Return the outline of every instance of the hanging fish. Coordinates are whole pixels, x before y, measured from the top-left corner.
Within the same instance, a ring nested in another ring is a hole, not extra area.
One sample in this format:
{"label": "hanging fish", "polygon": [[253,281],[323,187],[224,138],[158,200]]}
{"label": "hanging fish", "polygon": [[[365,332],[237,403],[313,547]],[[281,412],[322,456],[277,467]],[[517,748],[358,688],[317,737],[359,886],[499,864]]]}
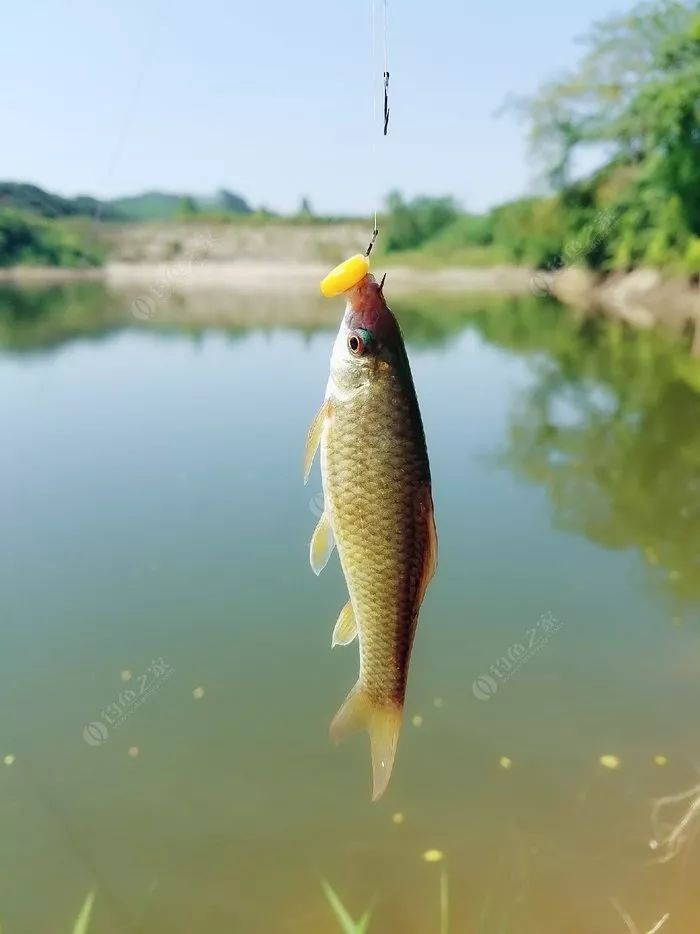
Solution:
{"label": "hanging fish", "polygon": [[350,598],[337,619],[331,644],[346,645],[358,637],[361,674],[331,724],[331,736],[336,743],[357,730],[369,731],[373,772],[373,800],[379,799],[387,786],[392,770],[401,723],[411,650],[420,607],[437,564],[437,538],[433,513],[430,472],[424,433],[406,350],[398,323],[385,302],[382,287],[370,273],[367,258],[358,255],[335,269],[321,284],[324,295],[346,294],[347,306],[333,349],[325,400],[308,433],[305,463],[305,483],[319,444],[325,509],[311,540],[310,565],[319,575],[336,545]]}

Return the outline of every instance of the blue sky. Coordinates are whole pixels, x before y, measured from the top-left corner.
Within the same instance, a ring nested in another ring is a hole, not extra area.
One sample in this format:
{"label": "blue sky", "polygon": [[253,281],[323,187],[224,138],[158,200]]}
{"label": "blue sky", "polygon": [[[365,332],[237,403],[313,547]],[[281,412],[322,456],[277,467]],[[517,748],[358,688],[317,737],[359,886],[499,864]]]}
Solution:
{"label": "blue sky", "polygon": [[[201,0],[199,4],[177,0],[122,0],[116,5],[84,0],[27,0],[7,5],[3,13],[3,50],[0,59],[0,178],[31,181],[64,194],[91,193],[108,197],[153,188],[206,194],[222,186],[239,192],[254,204],[281,210],[295,209],[304,193],[318,212],[369,212],[384,193],[395,187],[410,195],[452,193],[468,208],[479,209],[529,190],[536,172],[527,152],[525,128],[513,115],[494,114],[509,94],[531,92],[544,80],[565,71],[580,54],[575,40],[594,20],[630,7],[628,0],[590,0],[585,4],[548,0],[493,0],[477,3],[460,0],[388,0],[392,116],[388,139],[372,119],[371,0]],[[377,0],[377,24],[381,26],[383,0]],[[381,48],[374,72],[381,79]]]}

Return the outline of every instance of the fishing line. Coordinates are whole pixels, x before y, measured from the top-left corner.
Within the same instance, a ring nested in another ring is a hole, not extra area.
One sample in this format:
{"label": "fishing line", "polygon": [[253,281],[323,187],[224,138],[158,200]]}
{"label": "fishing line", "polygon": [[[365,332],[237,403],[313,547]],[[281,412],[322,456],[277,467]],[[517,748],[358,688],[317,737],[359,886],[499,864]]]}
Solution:
{"label": "fishing line", "polygon": [[[372,132],[372,163],[377,167],[379,163],[377,144],[375,132],[378,122],[378,108],[377,85],[375,76],[378,64],[377,45],[377,27],[376,0],[371,0],[371,48],[372,120],[371,124]],[[390,74],[388,68],[388,0],[383,0],[383,67],[382,76],[384,100],[383,105],[383,137],[388,135],[389,116],[390,112],[388,94]],[[375,200],[374,219],[372,235],[364,256],[369,257],[379,234],[378,221],[378,206]],[[380,174],[377,170],[376,174],[377,180]]]}
{"label": "fishing line", "polygon": [[[142,54],[129,97],[122,116],[122,121],[108,159],[105,172],[101,183],[102,189],[111,180],[126,140],[137,107],[148,69],[152,65],[153,53],[157,39],[165,21],[165,1],[156,8],[156,14],[150,28],[147,33],[147,40],[142,49]],[[92,216],[91,226],[92,234],[96,235],[102,219],[102,214],[106,195],[99,199]]]}

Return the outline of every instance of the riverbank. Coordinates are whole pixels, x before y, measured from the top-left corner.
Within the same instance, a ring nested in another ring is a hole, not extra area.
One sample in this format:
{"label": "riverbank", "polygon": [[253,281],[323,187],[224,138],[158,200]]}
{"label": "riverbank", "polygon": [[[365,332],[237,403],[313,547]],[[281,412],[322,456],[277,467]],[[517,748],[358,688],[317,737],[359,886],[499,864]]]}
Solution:
{"label": "riverbank", "polygon": [[[67,269],[48,267],[13,267],[0,270],[0,281],[35,284],[87,280],[101,280],[111,287],[136,290],[147,298],[159,299],[165,293],[182,293],[206,290],[227,290],[237,293],[275,293],[291,291],[317,295],[319,283],[329,270],[329,263],[260,260],[220,261],[176,259],[166,263],[142,263],[110,262],[99,268]],[[479,269],[451,267],[424,269],[383,263],[378,267],[382,275],[386,273],[393,292],[409,293],[419,291],[518,294],[526,294],[531,288],[532,272],[526,268],[508,266]]]}
{"label": "riverbank", "polygon": [[604,314],[623,321],[631,327],[647,330],[659,327],[679,334],[690,333],[693,337],[693,354],[700,356],[700,289],[697,283],[681,277],[664,277],[660,271],[647,268],[601,276],[580,268],[572,267],[544,277],[539,273],[535,273],[533,279],[539,291],[548,292],[565,304]]}

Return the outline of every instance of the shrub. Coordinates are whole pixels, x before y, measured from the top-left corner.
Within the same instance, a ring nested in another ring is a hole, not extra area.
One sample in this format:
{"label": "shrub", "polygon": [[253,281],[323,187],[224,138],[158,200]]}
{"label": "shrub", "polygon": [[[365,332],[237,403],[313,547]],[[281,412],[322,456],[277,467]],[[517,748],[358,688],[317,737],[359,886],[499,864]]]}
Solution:
{"label": "shrub", "polygon": [[101,260],[99,251],[85,242],[78,232],[58,222],[27,215],[13,209],[0,209],[0,266],[21,265],[45,265],[66,267],[98,265]]}
{"label": "shrub", "polygon": [[700,275],[700,237],[692,237],[688,243],[684,257],[684,268],[687,273],[694,276]]}
{"label": "shrub", "polygon": [[388,196],[388,210],[386,218],[387,228],[384,243],[387,252],[411,249],[420,246],[452,222],[458,217],[458,210],[453,200],[447,197],[441,198],[418,197],[409,202],[404,202],[400,194],[396,192]]}

